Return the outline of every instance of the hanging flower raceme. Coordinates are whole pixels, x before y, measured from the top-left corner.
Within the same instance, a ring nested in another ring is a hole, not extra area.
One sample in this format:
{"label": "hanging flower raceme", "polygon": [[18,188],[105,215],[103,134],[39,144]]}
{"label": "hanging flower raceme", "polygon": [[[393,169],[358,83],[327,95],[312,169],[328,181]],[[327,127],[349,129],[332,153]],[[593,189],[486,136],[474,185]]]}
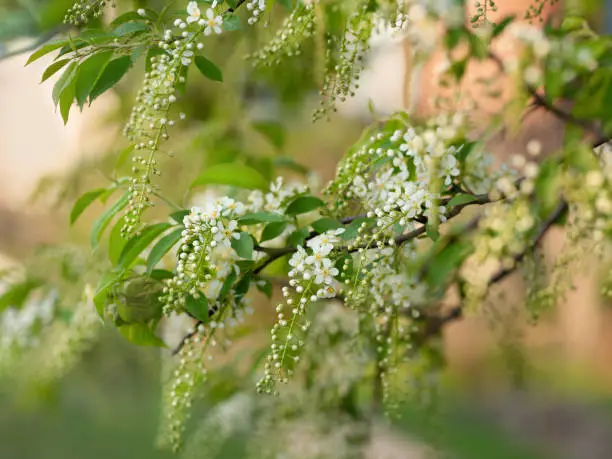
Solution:
{"label": "hanging flower raceme", "polygon": [[[122,231],[125,236],[131,234],[139,229],[143,212],[153,205],[152,197],[156,187],[152,182],[153,177],[160,174],[156,155],[161,151],[163,142],[169,138],[169,130],[175,123],[171,112],[172,106],[176,101],[178,88],[185,84],[187,68],[194,62],[195,50],[203,49],[203,44],[198,41],[201,36],[222,33],[223,18],[215,12],[216,0],[206,11],[206,18],[203,17],[197,3],[193,1],[187,5],[187,16],[185,20],[178,18],[174,21],[175,30],[166,29],[163,38],[157,45],[164,51],[160,54],[152,56],[148,64],[150,68],[145,74],[144,84],[137,97],[137,103],[132,110],[129,121],[125,128],[125,134],[134,144],[134,150],[141,153],[133,157],[132,182],[129,189],[130,197],[127,213]],[[184,119],[182,112],[178,117]]]}
{"label": "hanging flower raceme", "polygon": [[283,294],[286,299],[285,304],[278,304],[276,308],[278,321],[273,325],[271,333],[272,340],[271,351],[266,359],[264,376],[257,386],[258,391],[271,394],[275,392],[275,387],[278,382],[287,383],[300,357],[300,351],[305,342],[305,338],[311,322],[306,318],[308,305],[322,299],[334,298],[337,292],[336,279],[340,271],[335,265],[335,249],[342,243],[338,236],[344,232],[343,227],[324,233],[307,241],[306,247],[300,246],[288,262],[292,268],[289,272],[289,287],[283,287]]}

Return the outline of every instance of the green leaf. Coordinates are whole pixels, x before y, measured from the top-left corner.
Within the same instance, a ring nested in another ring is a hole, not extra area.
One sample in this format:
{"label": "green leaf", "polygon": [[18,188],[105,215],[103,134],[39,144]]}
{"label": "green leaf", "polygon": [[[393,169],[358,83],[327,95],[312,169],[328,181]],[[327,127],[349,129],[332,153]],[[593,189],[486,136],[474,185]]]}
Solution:
{"label": "green leaf", "polygon": [[47,54],[67,44],[67,40],[60,40],[58,41],[50,42],[43,45],[31,55],[25,65],[26,66]]}
{"label": "green leaf", "polygon": [[288,11],[292,11],[293,9],[293,0],[278,0],[276,1],[288,10]]}
{"label": "green leaf", "polygon": [[149,273],[149,277],[150,277],[157,280],[165,280],[170,279],[174,277],[174,273],[170,271],[162,269],[154,269]]}
{"label": "green leaf", "polygon": [[129,268],[145,248],[149,246],[158,236],[172,226],[170,223],[164,223],[159,223],[148,226],[130,239],[126,244],[122,251],[117,264],[118,268],[123,269]]}
{"label": "green leaf", "polygon": [[53,75],[71,61],[71,59],[61,59],[63,60],[56,61],[51,64],[47,68],[44,72],[41,79],[41,83],[45,81],[50,77]]}
{"label": "green leaf", "polygon": [[240,257],[246,259],[252,259],[253,252],[254,246],[253,240],[248,232],[241,232],[239,239],[231,238],[231,246]]}
{"label": "green leaf", "polygon": [[280,222],[285,221],[285,217],[279,214],[270,212],[257,212],[255,213],[247,214],[242,217],[238,220],[238,224],[246,226],[264,223],[275,222]]}
{"label": "green leaf", "polygon": [[433,241],[437,241],[440,237],[440,235],[439,230],[437,225],[430,225],[428,222],[426,225],[426,233],[429,238]]}
{"label": "green leaf", "polygon": [[266,225],[263,230],[260,242],[268,241],[277,237],[282,234],[286,227],[289,222],[283,221],[277,222],[271,222]]}
{"label": "green leaf", "polygon": [[256,122],[252,123],[253,128],[261,134],[275,147],[280,150],[284,147],[285,143],[285,131],[283,127],[280,123],[269,121],[263,121],[261,122]]}
{"label": "green leaf", "polygon": [[452,197],[451,200],[446,204],[450,207],[461,205],[468,204],[472,202],[477,201],[477,199],[474,195],[468,194],[460,193]]}
{"label": "green leaf", "polygon": [[128,240],[122,235],[121,230],[124,223],[124,219],[118,219],[113,227],[110,232],[108,240],[108,256],[110,261],[113,265],[117,264],[120,256]]}
{"label": "green leaf", "polygon": [[198,293],[198,298],[196,298],[192,295],[188,295],[186,298],[185,307],[186,310],[191,316],[204,323],[208,323],[209,319],[209,313],[208,300],[202,293]]}
{"label": "green leaf", "polygon": [[68,122],[69,112],[75,97],[75,88],[74,81],[73,81],[65,88],[60,96],[59,103],[60,112],[65,125]]}
{"label": "green leaf", "polygon": [[222,82],[223,78],[221,70],[212,62],[206,58],[202,56],[195,56],[195,65],[205,77],[213,81]]}
{"label": "green leaf", "polygon": [[117,27],[112,33],[116,36],[122,36],[135,33],[138,33],[150,30],[150,27],[146,24],[142,22],[125,22]]}
{"label": "green leaf", "polygon": [[427,279],[429,284],[433,287],[444,287],[451,273],[460,266],[463,261],[472,251],[474,247],[468,242],[462,241],[458,241],[447,245],[434,256],[429,262],[427,273]]}
{"label": "green leaf", "polygon": [[100,318],[104,320],[104,310],[108,294],[112,287],[120,280],[124,273],[108,272],[108,271],[103,274],[98,283],[94,296],[93,301],[96,309]]}
{"label": "green leaf", "polygon": [[70,213],[70,224],[72,225],[78,218],[87,208],[91,204],[103,193],[107,190],[103,188],[92,190],[85,193],[77,199]]}
{"label": "green leaf", "polygon": [[121,79],[129,69],[132,64],[131,58],[128,56],[123,56],[109,62],[106,66],[103,71],[89,95],[90,103],[92,103],[96,98],[119,82]]}
{"label": "green leaf", "polygon": [[27,278],[20,282],[12,284],[6,288],[6,289],[0,296],[0,313],[9,307],[12,307],[20,309],[32,291],[44,284],[41,281],[31,278]]}
{"label": "green leaf", "polygon": [[241,298],[248,293],[250,286],[252,278],[252,273],[247,273],[236,283],[234,288],[236,297]]}
{"label": "green leaf", "polygon": [[147,271],[150,272],[169,251],[181,238],[184,227],[180,227],[170,233],[159,240],[156,245],[152,248],[147,261]]}
{"label": "green leaf", "polygon": [[170,218],[176,222],[180,224],[183,224],[184,217],[188,216],[191,212],[190,210],[180,210],[170,214]]}
{"label": "green leaf", "polygon": [[354,220],[348,225],[347,225],[344,233],[340,234],[340,239],[347,241],[355,238],[359,233],[359,229],[364,222],[368,226],[375,224],[376,220],[372,218],[359,217]]}
{"label": "green leaf", "polygon": [[541,163],[538,175],[535,180],[535,188],[534,192],[540,208],[540,218],[546,218],[558,204],[560,196],[559,190],[560,184],[560,180],[559,176],[560,168],[557,158],[548,158]]}
{"label": "green leaf", "polygon": [[218,301],[222,301],[226,298],[230,291],[233,284],[237,277],[237,276],[236,272],[232,270],[228,276],[225,280],[223,284],[218,297]]}
{"label": "green leaf", "polygon": [[209,184],[226,185],[249,189],[257,189],[266,190],[268,187],[268,183],[259,172],[252,168],[242,164],[228,163],[222,163],[208,168],[201,174],[197,177],[191,185],[192,188],[197,186]]}
{"label": "green leaf", "polygon": [[115,170],[119,169],[125,162],[136,146],[132,144],[121,151],[117,157],[115,164]]}
{"label": "green leaf", "polygon": [[224,17],[223,22],[223,29],[226,31],[232,31],[239,30],[241,27],[240,19],[234,14],[229,14]]}
{"label": "green leaf", "polygon": [[515,20],[515,16],[507,16],[500,21],[494,25],[492,32],[492,38],[496,37],[502,33],[507,27],[509,25]]}
{"label": "green leaf", "polygon": [[324,233],[327,231],[335,229],[342,228],[343,226],[338,220],[330,218],[322,218],[311,223],[312,228],[319,234]]}
{"label": "green leaf", "polygon": [[102,75],[113,54],[113,51],[106,51],[95,54],[80,64],[76,72],[76,85],[75,90],[77,102],[80,108],[83,107],[93,89]]}
{"label": "green leaf", "polygon": [[296,162],[292,159],[287,157],[274,157],[272,161],[274,166],[278,168],[282,168],[289,169],[304,175],[308,174],[309,170],[304,166]]}
{"label": "green leaf", "polygon": [[100,215],[93,225],[90,237],[91,245],[93,249],[97,248],[101,237],[104,231],[114,216],[124,208],[126,207],[131,196],[127,192],[118,199],[113,205]]}
{"label": "green leaf", "polygon": [[287,242],[289,246],[294,247],[301,246],[309,235],[310,234],[307,228],[300,228],[289,235]]}
{"label": "green leaf", "polygon": [[155,334],[147,324],[141,323],[130,324],[122,325],[118,327],[119,332],[129,341],[134,344],[141,346],[145,346],[166,347],[165,343]]}
{"label": "green leaf", "polygon": [[320,207],[325,205],[325,202],[319,198],[312,196],[299,196],[290,203],[287,208],[286,213],[289,215],[296,215],[306,213],[314,210]]}
{"label": "green leaf", "polygon": [[60,98],[64,91],[68,86],[72,84],[75,74],[76,68],[76,64],[73,60],[66,68],[63,73],[57,81],[54,86],[52,94],[52,98],[56,107],[61,99]]}
{"label": "green leaf", "polygon": [[271,282],[268,280],[262,279],[258,279],[255,283],[257,289],[262,293],[268,297],[268,299],[271,299],[273,291],[273,287]]}

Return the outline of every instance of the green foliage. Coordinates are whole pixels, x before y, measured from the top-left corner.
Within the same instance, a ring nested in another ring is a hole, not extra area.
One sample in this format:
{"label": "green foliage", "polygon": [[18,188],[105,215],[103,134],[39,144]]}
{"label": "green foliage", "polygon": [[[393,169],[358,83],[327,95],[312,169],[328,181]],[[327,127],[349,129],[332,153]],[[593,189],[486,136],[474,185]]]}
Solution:
{"label": "green foliage", "polygon": [[[284,439],[315,424],[309,443],[326,446],[330,431],[369,429],[366,412],[382,407],[391,414],[412,394],[433,409],[445,358],[436,338],[445,324],[483,305],[491,287],[530,259],[552,225],[568,226],[574,246],[602,251],[612,234],[612,160],[607,142],[612,128],[612,42],[579,18],[566,17],[559,28],[549,24],[545,29],[516,27],[517,18],[490,19],[498,7],[494,1],[477,2],[475,15],[464,25],[464,3],[448,8],[369,0],[292,2],[227,1],[172,6],[166,2],[133,11],[125,4],[111,23],[104,15],[105,2],[77,2],[66,12],[67,38],[42,44],[27,61],[56,57],[43,72],[42,81],[58,76],[51,95],[65,123],[74,102],[80,109],[115,87],[135,101],[124,132],[131,143],[111,161],[98,164],[110,183],[80,194],[68,216],[72,226],[96,200],[104,203],[117,189],[123,193],[93,220],[89,239],[94,258],[86,268],[71,270],[55,293],[68,305],[32,323],[28,331],[65,359],[43,365],[43,382],[69,367],[94,336],[99,320],[115,327],[133,345],[171,348],[176,358],[163,354],[168,368],[159,444],[177,449],[198,393],[219,393],[214,409],[201,417],[200,441],[213,429],[216,441],[196,442],[218,452],[219,442],[238,432],[256,446],[261,433],[272,458],[288,451],[270,432]],[[443,45],[450,61],[439,80],[453,95],[436,101],[436,107],[453,107],[474,61],[493,61],[502,81],[516,83],[513,101],[500,100],[501,109],[486,127],[471,112],[452,108],[426,119],[402,113],[376,119],[346,150],[331,181],[321,190],[314,173],[291,155],[304,142],[296,128],[301,117],[291,113],[284,96],[289,91],[300,109],[308,105],[314,80],[322,80],[315,119],[331,118],[340,103],[356,94],[376,27],[409,35],[417,62]],[[548,111],[568,126],[562,148],[536,163],[542,145],[531,141],[512,169],[495,165],[485,154],[486,138],[476,132],[499,135],[511,124],[521,123],[531,104]],[[0,297],[0,310],[19,314],[39,292],[49,292],[49,273],[27,274],[9,284]],[[560,298],[559,273],[530,296],[534,303],[549,305]],[[367,442],[368,434],[329,448],[338,457],[358,457]],[[273,313],[249,320],[256,290],[274,302]],[[439,314],[439,302],[455,284],[461,301],[450,317]],[[496,56],[498,39],[509,36],[518,42],[516,57]],[[27,346],[13,340],[7,356],[29,356]],[[188,323],[176,343],[166,337],[182,318]],[[246,352],[220,356],[233,342],[244,340]],[[254,373],[261,377],[256,391],[278,396],[270,399],[252,393]],[[71,282],[78,291],[78,298],[65,297],[64,287]],[[197,82],[192,67],[216,84]],[[135,97],[128,82],[145,80]],[[259,353],[260,336],[270,341],[268,350]],[[276,29],[269,39],[261,20]],[[130,159],[131,175],[118,177]],[[189,126],[175,134],[189,115]]]}

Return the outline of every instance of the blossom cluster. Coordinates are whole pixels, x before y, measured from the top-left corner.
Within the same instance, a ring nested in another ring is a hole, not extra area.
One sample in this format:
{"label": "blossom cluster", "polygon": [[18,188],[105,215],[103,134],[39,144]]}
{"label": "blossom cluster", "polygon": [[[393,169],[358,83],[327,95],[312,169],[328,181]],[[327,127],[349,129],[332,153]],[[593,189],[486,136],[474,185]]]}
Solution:
{"label": "blossom cluster", "polygon": [[168,280],[163,292],[164,314],[168,315],[172,311],[184,310],[188,296],[197,299],[203,293],[210,302],[215,303],[220,292],[223,280],[227,278],[233,270],[239,270],[233,262],[235,260],[231,247],[232,240],[239,238],[237,218],[245,212],[245,205],[230,198],[222,198],[207,210],[200,208],[192,208],[191,213],[183,218],[184,227],[177,257],[176,275]]}
{"label": "blossom cluster", "polygon": [[114,8],[116,5],[115,0],[77,0],[67,11],[64,18],[64,23],[75,25],[81,25],[86,23],[90,20],[98,17],[102,15],[105,6],[109,4]]}
{"label": "blossom cluster", "polygon": [[[193,63],[196,50],[202,49],[203,45],[199,40],[200,35],[222,34],[223,18],[215,13],[216,1],[207,10],[204,19],[196,2],[192,1],[188,4],[186,21],[178,17],[174,22],[175,29],[165,29],[163,38],[157,45],[164,51],[160,54],[151,56],[149,63],[150,69],[146,72],[143,87],[139,92],[128,123],[125,128],[125,134],[134,144],[134,151],[144,153],[133,156],[132,181],[129,189],[130,195],[129,205],[122,232],[125,236],[138,230],[143,212],[154,204],[151,199],[155,186],[152,182],[153,176],[160,174],[156,154],[160,151],[162,142],[169,138],[169,128],[175,125],[175,120],[171,118],[171,107],[176,102],[178,88],[185,83],[186,68]],[[179,118],[184,119],[185,115],[180,113]]]}
{"label": "blossom cluster", "polygon": [[388,226],[394,222],[404,226],[412,220],[436,215],[443,222],[446,208],[440,204],[441,192],[450,188],[459,178],[461,165],[458,157],[465,146],[454,143],[460,138],[464,127],[463,116],[455,115],[451,117],[440,116],[435,125],[424,128],[410,126],[396,129],[391,132],[379,132],[371,136],[360,149],[340,163],[336,181],[327,186],[330,193],[338,193],[346,202],[356,199],[366,211],[379,220],[379,226]]}
{"label": "blossom cluster", "polygon": [[267,356],[264,375],[257,386],[258,392],[273,393],[276,382],[288,383],[288,376],[292,375],[294,366],[300,360],[299,351],[304,345],[304,337],[310,326],[310,322],[306,318],[307,309],[308,305],[321,299],[332,298],[336,295],[336,279],[340,272],[333,261],[332,252],[342,243],[339,237],[344,231],[343,227],[335,230],[328,231],[307,241],[306,248],[299,246],[289,261],[291,269],[288,274],[290,278],[289,286],[283,287],[283,295],[286,299],[285,304],[281,303],[276,306],[277,321],[273,326],[271,332],[271,353]]}
{"label": "blossom cluster", "polygon": [[270,42],[255,53],[249,56],[248,59],[252,60],[255,66],[267,66],[278,65],[283,57],[287,57],[300,56],[303,42],[313,35],[315,27],[315,9],[313,3],[300,3],[284,21]]}

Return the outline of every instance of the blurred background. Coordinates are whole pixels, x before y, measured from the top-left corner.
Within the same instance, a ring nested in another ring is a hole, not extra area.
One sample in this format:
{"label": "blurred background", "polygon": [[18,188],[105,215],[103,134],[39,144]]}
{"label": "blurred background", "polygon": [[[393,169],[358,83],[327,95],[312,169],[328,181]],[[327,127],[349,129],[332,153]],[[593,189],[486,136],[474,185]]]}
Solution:
{"label": "blurred background", "polygon": [[[522,312],[525,285],[520,275],[506,282],[492,298],[483,312],[447,326],[443,338],[448,367],[448,390],[441,416],[432,423],[408,408],[395,429],[380,423],[369,455],[373,458],[431,458],[427,444],[441,443],[455,458],[515,458],[604,459],[612,457],[612,306],[599,297],[602,267],[587,258],[574,273],[574,288],[560,307],[544,313],[536,328]],[[62,31],[61,19],[71,0],[0,0],[0,269],[19,266],[48,243],[87,242],[89,227],[100,207],[92,206],[78,224],[70,230],[67,217],[72,203],[82,192],[105,184],[116,154],[127,144],[120,134],[137,91],[142,71],[133,71],[116,91],[106,94],[80,114],[74,107],[69,124],[65,127],[50,98],[54,79],[38,84],[50,57],[23,67],[35,45]],[[212,54],[226,76],[225,84],[238,90],[234,92],[193,77],[185,96],[188,122],[171,140],[177,158],[165,160],[163,182],[172,198],[181,203],[184,186],[168,186],[185,176],[185,188],[206,164],[232,160],[246,144],[254,156],[271,148],[260,136],[246,132],[241,120],[282,120],[288,133],[283,154],[315,170],[323,182],[333,176],[336,162],[372,119],[371,106],[378,117],[405,108],[423,116],[434,112],[429,100],[440,90],[434,81],[441,59],[436,53],[423,63],[411,62],[409,44],[395,37],[375,36],[358,96],[347,102],[330,122],[310,123],[310,113],[315,104],[303,93],[312,93],[319,83],[315,71],[288,61],[279,71],[288,76],[283,85],[264,72],[251,79],[242,58],[254,45],[248,40],[220,39]],[[67,377],[32,400],[0,399],[0,458],[164,458],[172,455],[155,450],[155,431],[159,416],[159,351],[129,345],[113,330],[105,330],[101,338]],[[548,153],[559,146],[563,127],[544,113],[531,113],[520,132],[500,135],[491,141],[491,151],[500,162],[524,150],[527,141],[540,140]],[[599,0],[570,0],[545,7],[552,18],[571,10],[588,16],[596,30],[612,31],[612,2]],[[523,13],[533,0],[498,1],[498,16]],[[546,259],[553,260],[563,248],[563,233],[553,233],[545,242]],[[468,80],[474,80],[491,71],[485,64],[468,69]],[[238,445],[228,444],[223,457],[243,457]],[[473,116],[487,118],[497,107],[483,104]],[[108,17],[118,14],[109,8]]]}

